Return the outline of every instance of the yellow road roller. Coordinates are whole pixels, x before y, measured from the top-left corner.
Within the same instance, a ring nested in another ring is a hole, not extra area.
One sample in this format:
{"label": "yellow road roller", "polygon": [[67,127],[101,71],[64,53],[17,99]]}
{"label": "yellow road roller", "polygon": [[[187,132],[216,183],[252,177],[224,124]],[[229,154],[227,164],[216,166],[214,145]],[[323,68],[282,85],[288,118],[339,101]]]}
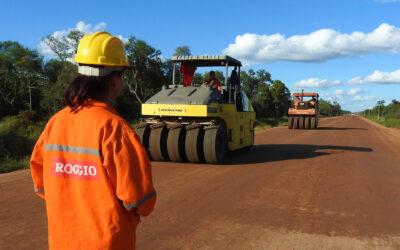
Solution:
{"label": "yellow road roller", "polygon": [[[146,148],[152,160],[157,161],[166,161],[216,164],[224,160],[228,151],[236,150],[252,146],[254,142],[254,131],[255,113],[246,95],[240,88],[240,72],[241,62],[227,55],[221,55],[211,56],[204,55],[200,56],[172,56],[173,68],[173,76],[172,85],[164,85],[162,90],[142,104],[142,117],[139,124],[134,129],[140,137],[142,145]],[[195,70],[199,67],[217,67],[225,67],[225,74],[222,86],[215,88],[208,85],[195,86],[191,81]],[[181,65],[179,72],[183,73],[182,82],[176,83],[175,71],[177,65]],[[230,78],[227,77],[230,70]]]}

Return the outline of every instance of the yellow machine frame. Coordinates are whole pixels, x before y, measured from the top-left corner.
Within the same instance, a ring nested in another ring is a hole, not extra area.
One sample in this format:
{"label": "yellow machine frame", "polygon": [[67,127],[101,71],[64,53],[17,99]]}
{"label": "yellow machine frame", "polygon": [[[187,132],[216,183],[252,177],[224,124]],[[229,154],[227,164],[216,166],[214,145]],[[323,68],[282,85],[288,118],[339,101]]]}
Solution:
{"label": "yellow machine frame", "polygon": [[235,104],[216,104],[214,103],[209,105],[187,105],[165,104],[142,104],[142,115],[157,116],[163,117],[161,116],[190,117],[209,118],[211,117],[220,118],[224,121],[228,135],[228,148],[230,151],[239,149],[245,147],[251,146],[253,143],[254,123],[255,119],[255,112],[251,111],[237,112]]}

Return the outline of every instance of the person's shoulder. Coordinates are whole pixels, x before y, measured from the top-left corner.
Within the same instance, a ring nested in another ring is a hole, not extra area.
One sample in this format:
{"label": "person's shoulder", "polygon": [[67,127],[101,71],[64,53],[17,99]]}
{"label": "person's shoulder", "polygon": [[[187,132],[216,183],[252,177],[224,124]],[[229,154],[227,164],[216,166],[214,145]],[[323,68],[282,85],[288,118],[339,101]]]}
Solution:
{"label": "person's shoulder", "polygon": [[121,133],[122,131],[122,135],[126,136],[130,134],[134,133],[134,131],[131,125],[130,125],[128,121],[127,121],[118,114],[110,111],[108,111],[104,116],[102,120],[103,126],[105,126],[112,130],[120,130]]}
{"label": "person's shoulder", "polygon": [[60,118],[61,117],[65,116],[70,108],[68,107],[70,106],[67,106],[65,107],[54,114],[48,121],[46,126],[54,122],[55,120]]}

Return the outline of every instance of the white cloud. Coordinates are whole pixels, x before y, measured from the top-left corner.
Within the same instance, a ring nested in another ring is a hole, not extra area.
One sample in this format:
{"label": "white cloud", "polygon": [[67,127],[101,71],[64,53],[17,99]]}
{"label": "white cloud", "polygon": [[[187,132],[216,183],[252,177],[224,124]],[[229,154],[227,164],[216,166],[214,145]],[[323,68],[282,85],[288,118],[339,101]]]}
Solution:
{"label": "white cloud", "polygon": [[116,36],[124,43],[127,43],[129,39],[127,38],[125,38],[121,35]]}
{"label": "white cloud", "polygon": [[347,57],[358,57],[367,55],[373,53],[398,53],[400,50],[400,28],[384,23],[370,33],[364,33],[359,31],[355,31],[351,34],[343,33],[330,29],[321,29],[305,35],[295,35],[287,38],[281,34],[262,35],[249,33],[238,35],[233,43],[223,50],[223,53],[241,59],[246,65],[262,63],[270,63],[278,61],[311,62],[322,62],[336,58]]}
{"label": "white cloud", "polygon": [[341,83],[342,82],[338,80],[334,81],[330,81],[326,79],[312,78],[308,79],[305,79],[295,83],[294,86],[294,87],[299,88],[308,88],[321,89],[325,89],[340,85]]}
{"label": "white cloud", "polygon": [[354,96],[358,94],[367,93],[368,91],[369,90],[365,90],[358,88],[353,88],[347,91],[346,91],[343,89],[338,89],[334,91],[333,95],[337,97],[342,96],[348,97],[350,96]]}
{"label": "white cloud", "polygon": [[361,96],[357,95],[353,97],[352,100],[357,101],[370,101],[376,99],[376,97],[372,96]]}
{"label": "white cloud", "polygon": [[352,96],[357,94],[366,93],[369,91],[358,88],[355,88],[357,89],[350,89],[347,93],[348,96]]}
{"label": "white cloud", "polygon": [[344,95],[345,93],[346,92],[342,89],[339,89],[335,91],[334,94],[337,95]]}
{"label": "white cloud", "polygon": [[400,69],[392,72],[384,72],[376,70],[374,73],[366,77],[363,77],[359,76],[349,80],[346,83],[350,85],[361,85],[370,83],[381,84],[400,84]]}
{"label": "white cloud", "polygon": [[[56,31],[52,34],[56,39],[60,40],[64,38],[69,39],[67,38],[66,38],[70,31],[75,30],[77,30],[85,34],[92,33],[100,30],[104,30],[107,26],[105,22],[101,22],[97,24],[93,25],[91,24],[87,24],[82,21],[80,21],[76,24],[76,28],[65,29],[67,30]],[[51,50],[47,44],[43,41],[41,41],[38,46],[38,49],[41,54],[52,57],[55,57],[54,53]],[[121,40],[124,41],[124,37],[123,39],[121,35]]]}
{"label": "white cloud", "polygon": [[373,74],[365,78],[364,81],[368,83],[387,84],[400,84],[400,69],[393,72],[384,72],[376,70]]}
{"label": "white cloud", "polygon": [[[365,77],[359,76],[346,81],[342,81],[338,80],[331,81],[327,79],[311,78],[302,80],[294,84],[294,87],[299,88],[327,89],[333,87],[343,85],[363,85],[372,83],[375,84],[400,84],[400,69],[392,72],[384,72],[376,70],[373,74]],[[347,95],[354,95],[359,93],[363,93],[363,90],[359,89],[351,89]]]}

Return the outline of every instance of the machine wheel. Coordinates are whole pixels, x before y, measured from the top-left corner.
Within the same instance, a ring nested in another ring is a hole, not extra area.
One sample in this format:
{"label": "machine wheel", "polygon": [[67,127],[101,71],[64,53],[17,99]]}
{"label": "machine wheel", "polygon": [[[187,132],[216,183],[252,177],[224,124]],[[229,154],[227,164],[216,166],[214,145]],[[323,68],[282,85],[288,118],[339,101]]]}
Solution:
{"label": "machine wheel", "polygon": [[294,118],[290,116],[288,118],[288,128],[291,129],[293,128]]}
{"label": "machine wheel", "polygon": [[151,130],[149,138],[149,152],[153,160],[158,161],[165,161],[169,160],[167,149],[167,142],[168,130],[165,124],[161,123],[157,124],[155,124],[151,126]]}
{"label": "machine wheel", "polygon": [[227,150],[228,149],[227,142],[227,137],[225,129],[223,126],[220,126],[216,127],[205,129],[204,136],[204,144],[203,146],[205,161],[210,164],[214,164],[219,162],[223,160],[226,156]]}
{"label": "machine wheel", "polygon": [[174,126],[170,126],[168,134],[167,143],[168,155],[170,160],[174,162],[182,162],[186,161],[185,150],[185,139],[186,131],[184,126],[180,125],[176,125]]}
{"label": "machine wheel", "polygon": [[298,129],[299,127],[299,117],[294,117],[294,124],[293,125],[294,129]]}
{"label": "machine wheel", "polygon": [[188,162],[197,163],[204,162],[203,145],[204,133],[203,129],[200,125],[194,124],[195,125],[190,125],[186,127],[185,149],[186,157]]}
{"label": "machine wheel", "polygon": [[315,127],[313,128],[317,129],[318,128],[318,124],[319,122],[318,117],[315,117]]}
{"label": "machine wheel", "polygon": [[137,125],[136,125],[135,129],[135,133],[140,137],[140,141],[143,146],[146,150],[147,152],[149,149],[149,141],[150,131],[151,131],[150,127],[146,122],[145,124],[144,122]]}
{"label": "machine wheel", "polygon": [[310,117],[305,117],[304,120],[304,128],[306,129],[310,129],[311,128],[310,123]]}
{"label": "machine wheel", "polygon": [[315,129],[316,127],[316,118],[315,117],[311,117],[310,120],[310,125],[311,129]]}
{"label": "machine wheel", "polygon": [[300,129],[304,129],[304,118],[302,115],[299,119],[299,127]]}

